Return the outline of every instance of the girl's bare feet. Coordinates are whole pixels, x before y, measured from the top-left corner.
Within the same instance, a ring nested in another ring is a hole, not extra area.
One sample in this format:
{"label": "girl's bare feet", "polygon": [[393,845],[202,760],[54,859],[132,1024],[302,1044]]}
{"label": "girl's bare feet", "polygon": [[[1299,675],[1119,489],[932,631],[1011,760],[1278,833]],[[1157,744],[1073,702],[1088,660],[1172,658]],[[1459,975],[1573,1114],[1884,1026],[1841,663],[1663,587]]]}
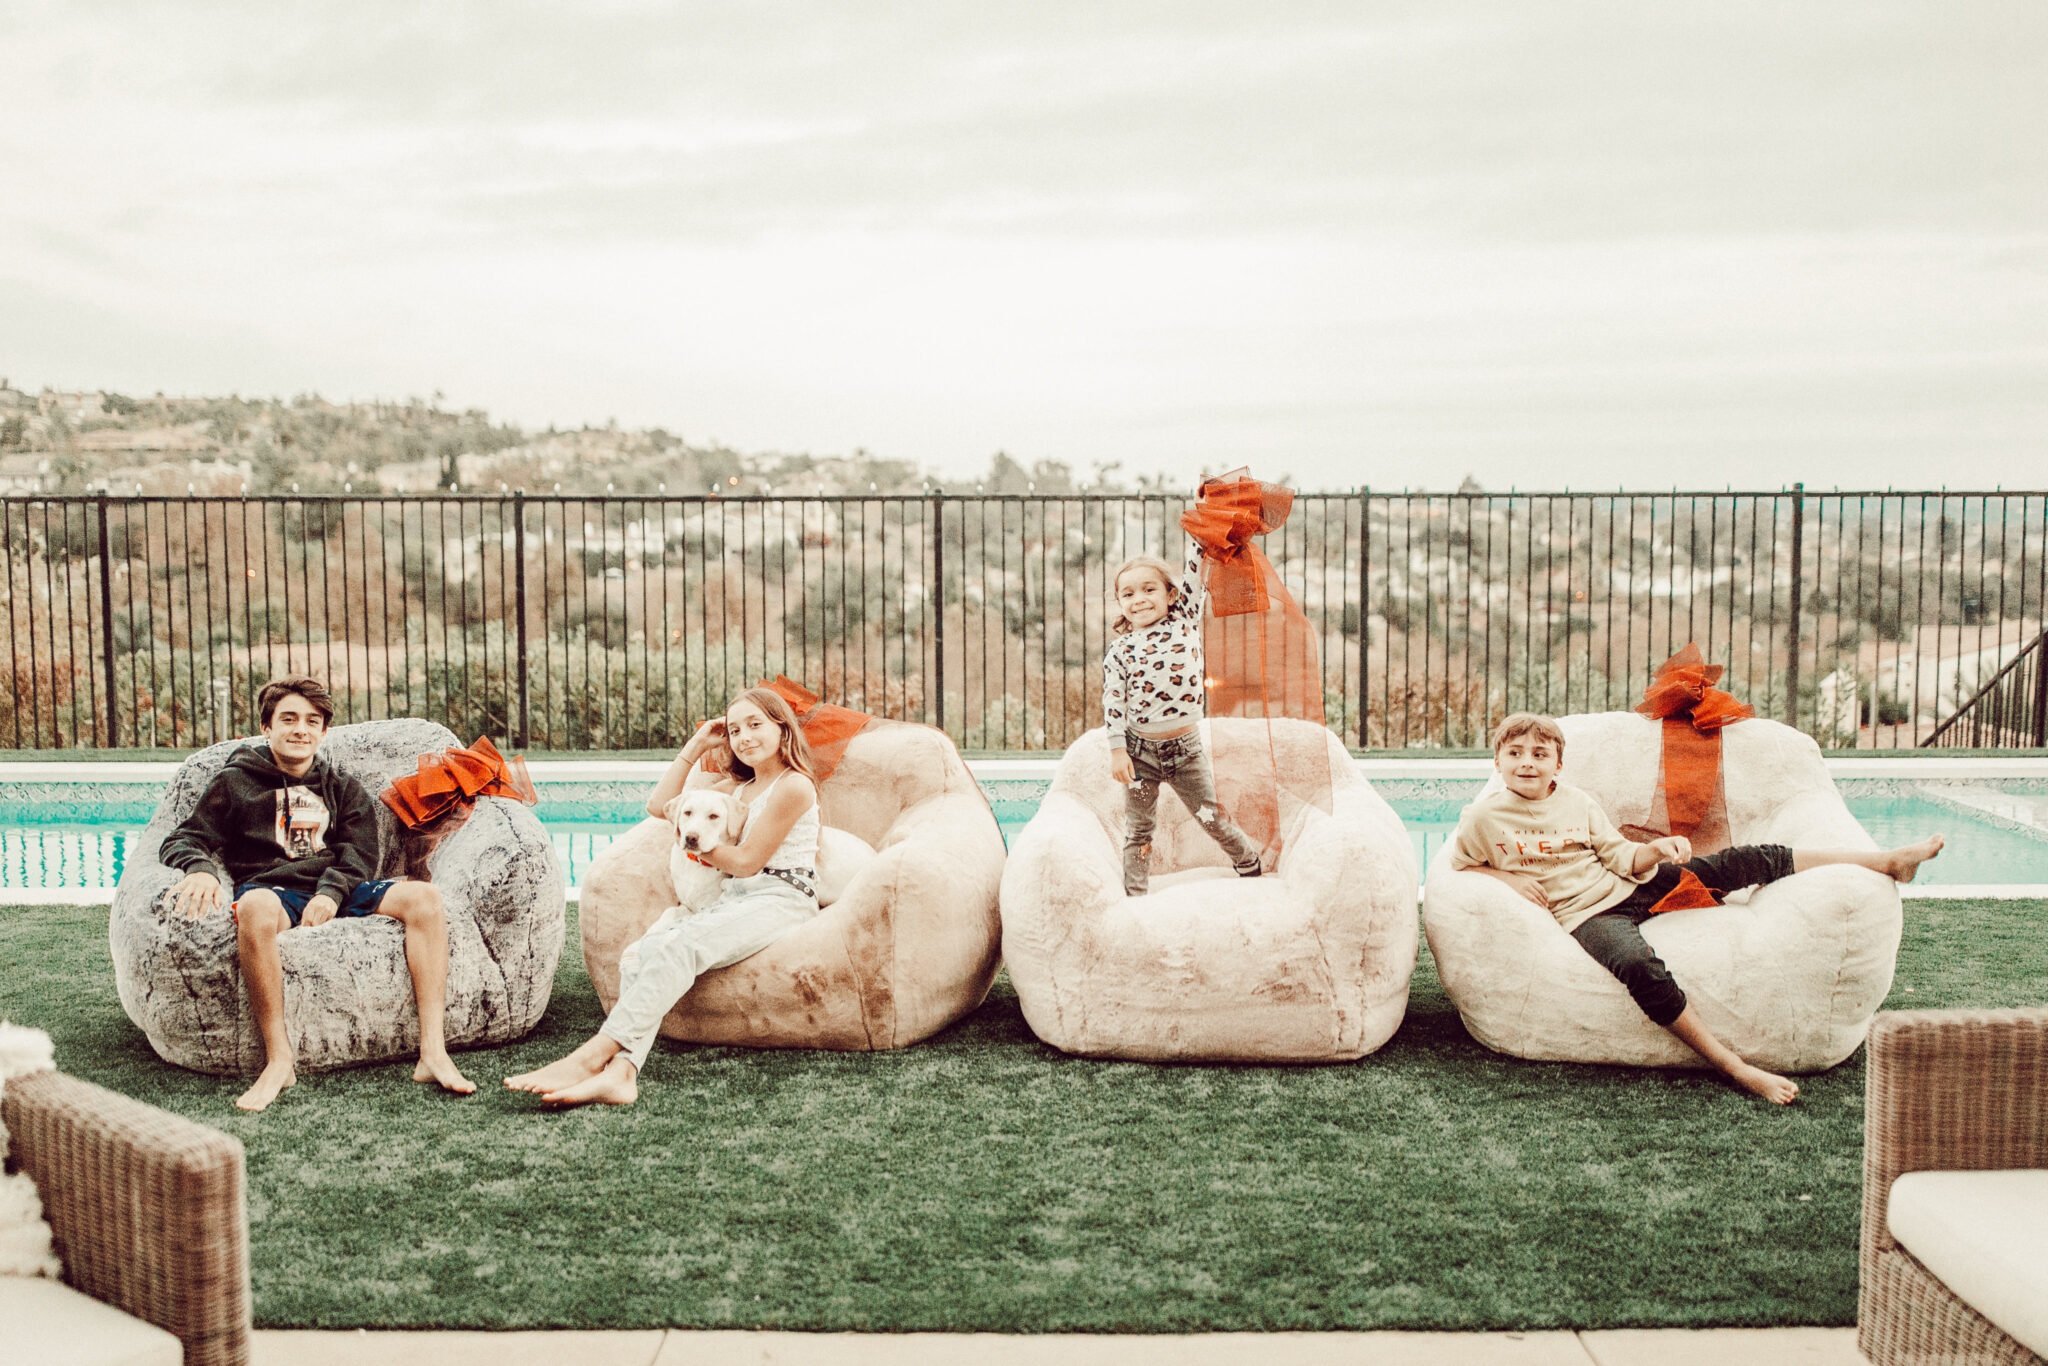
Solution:
{"label": "girl's bare feet", "polygon": [[504,1078],[504,1085],[509,1089],[539,1094],[561,1090],[596,1075],[616,1051],[616,1044],[607,1049],[601,1036],[587,1041],[568,1055],[538,1069]]}
{"label": "girl's bare feet", "polygon": [[542,1101],[550,1106],[569,1107],[587,1104],[632,1105],[637,1099],[637,1070],[627,1057],[617,1056],[595,1075],[564,1089],[543,1093]]}
{"label": "girl's bare feet", "polygon": [[250,1112],[262,1112],[283,1092],[295,1084],[295,1067],[289,1059],[278,1063],[267,1064],[253,1084],[234,1102],[237,1108]]}
{"label": "girl's bare feet", "polygon": [[431,1056],[422,1054],[413,1074],[413,1079],[419,1083],[434,1082],[453,1094],[468,1095],[476,1091],[476,1086],[458,1070],[450,1057],[444,1051]]}
{"label": "girl's bare feet", "polygon": [[1766,1100],[1779,1105],[1790,1105],[1797,1097],[1799,1090],[1797,1083],[1788,1078],[1742,1062],[1727,1073],[1737,1085]]}
{"label": "girl's bare feet", "polygon": [[1945,835],[1935,834],[1920,842],[1887,851],[1883,870],[1900,883],[1911,882],[1921,864],[1937,856],[1945,844]]}

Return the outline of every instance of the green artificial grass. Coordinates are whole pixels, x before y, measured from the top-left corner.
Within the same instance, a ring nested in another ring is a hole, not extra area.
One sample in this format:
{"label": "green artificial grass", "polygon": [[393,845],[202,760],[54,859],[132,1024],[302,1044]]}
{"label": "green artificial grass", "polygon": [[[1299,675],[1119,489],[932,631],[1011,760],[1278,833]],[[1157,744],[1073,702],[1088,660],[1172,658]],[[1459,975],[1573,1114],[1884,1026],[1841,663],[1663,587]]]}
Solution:
{"label": "green artificial grass", "polygon": [[[230,1108],[242,1084],[162,1065],[118,1007],[107,962],[104,911],[18,907],[0,912],[0,1016],[48,1028],[66,1070],[237,1134],[247,1146],[256,1322],[263,1327],[717,1327],[861,1330],[1142,1331],[1846,1324],[1854,1320],[1863,1084],[1862,1058],[1804,1082],[1798,1106],[1773,1109],[1702,1074],[1530,1063],[1491,1054],[1466,1036],[1423,954],[1405,1023],[1384,1050],[1355,1064],[1318,1067],[1156,1066],[1071,1059],[1035,1042],[1006,983],[963,1024],[919,1047],[877,1055],[659,1048],[634,1109],[547,1113],[497,1083],[577,1043],[600,1019],[571,935],[551,1008],[534,1035],[514,1047],[458,1055],[481,1092],[461,1100],[415,1085],[399,1063],[306,1078],[260,1118]],[[1893,1007],[2041,1003],[2048,974],[2047,904],[2009,901],[1910,902]]]}

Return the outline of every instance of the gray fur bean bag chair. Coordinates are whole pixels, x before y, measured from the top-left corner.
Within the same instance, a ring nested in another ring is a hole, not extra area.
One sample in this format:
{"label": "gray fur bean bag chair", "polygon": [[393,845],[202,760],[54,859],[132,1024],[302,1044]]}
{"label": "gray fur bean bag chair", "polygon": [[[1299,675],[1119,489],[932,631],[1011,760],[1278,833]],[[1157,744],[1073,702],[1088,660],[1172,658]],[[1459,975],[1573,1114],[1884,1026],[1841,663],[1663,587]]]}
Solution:
{"label": "gray fur bean bag chair", "polygon": [[[466,822],[435,849],[429,866],[447,913],[450,949],[445,1032],[450,1047],[505,1043],[530,1031],[545,1010],[565,936],[565,883],[547,837],[532,810],[507,798],[483,797]],[[181,875],[157,861],[161,841],[191,812],[207,784],[245,739],[214,745],[186,759],[133,848],[111,907],[110,943],[120,1001],[161,1057],[183,1067],[214,1074],[253,1074],[264,1061],[238,965],[235,923],[223,909],[194,921],[168,907],[164,895]],[[318,1070],[414,1056],[419,1028],[399,923],[375,915],[289,931],[280,938],[287,1020],[300,1069]],[[322,758],[361,782],[376,803],[380,830],[380,876],[397,876],[402,868],[397,821],[377,797],[394,777],[416,771],[419,756],[461,743],[444,727],[424,720],[400,719],[337,726],[319,748]]]}

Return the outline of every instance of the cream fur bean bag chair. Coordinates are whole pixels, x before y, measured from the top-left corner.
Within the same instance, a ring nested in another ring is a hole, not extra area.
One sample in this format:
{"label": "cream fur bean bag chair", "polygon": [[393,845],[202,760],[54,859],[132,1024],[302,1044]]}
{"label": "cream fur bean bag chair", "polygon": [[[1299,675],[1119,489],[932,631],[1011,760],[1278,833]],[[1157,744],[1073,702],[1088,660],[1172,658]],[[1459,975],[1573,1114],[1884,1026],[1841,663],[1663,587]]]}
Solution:
{"label": "cream fur bean bag chair", "polygon": [[[997,892],[1004,860],[1003,840],[990,807],[950,740],[935,728],[878,722],[852,737],[835,772],[818,788],[821,821],[864,838],[879,853],[835,902],[793,932],[740,963],[705,974],[663,1021],[662,1036],[692,1043],[861,1050],[897,1048],[921,1041],[964,1016],[985,999],[998,966]],[[607,1012],[618,998],[620,956],[675,899],[668,866],[675,831],[667,821],[650,817],[599,856],[584,883],[580,920],[585,965]]]}
{"label": "cream fur bean bag chair", "polygon": [[1036,816],[1014,841],[1002,886],[1003,950],[1026,1019],[1040,1039],[1070,1053],[1137,1059],[1323,1062],[1356,1059],[1382,1046],[1403,1018],[1417,946],[1415,860],[1399,818],[1360,775],[1336,736],[1309,721],[1277,720],[1267,721],[1216,718],[1203,724],[1222,808],[1261,845],[1274,833],[1259,827],[1261,803],[1246,800],[1247,782],[1272,783],[1275,753],[1282,771],[1332,781],[1331,811],[1282,799],[1278,866],[1259,880],[1242,880],[1169,789],[1160,792],[1149,894],[1127,899],[1122,888],[1124,789],[1110,775],[1106,732],[1095,730],[1070,747]]}
{"label": "cream fur bean bag chair", "polygon": [[[1645,923],[1642,931],[1708,1027],[1744,1058],[1771,1071],[1812,1073],[1841,1063],[1860,1045],[1893,977],[1902,924],[1898,886],[1883,874],[1852,866],[1830,866],[1799,873],[1723,906],[1663,913]],[[1433,858],[1425,891],[1425,926],[1443,984],[1470,1034],[1492,1049],[1526,1058],[1649,1066],[1705,1067],[1704,1059],[1642,1015],[1624,988],[1544,910],[1488,876],[1451,869],[1449,841]],[[1777,722],[1751,718],[1723,730],[1723,771],[1731,841],[1741,844],[1776,843],[1798,848],[1876,849],[1836,793],[1814,740]],[[1659,770],[1662,724],[1627,711],[1559,718],[1566,741],[1561,779],[1598,800],[1618,827],[1646,820]]]}

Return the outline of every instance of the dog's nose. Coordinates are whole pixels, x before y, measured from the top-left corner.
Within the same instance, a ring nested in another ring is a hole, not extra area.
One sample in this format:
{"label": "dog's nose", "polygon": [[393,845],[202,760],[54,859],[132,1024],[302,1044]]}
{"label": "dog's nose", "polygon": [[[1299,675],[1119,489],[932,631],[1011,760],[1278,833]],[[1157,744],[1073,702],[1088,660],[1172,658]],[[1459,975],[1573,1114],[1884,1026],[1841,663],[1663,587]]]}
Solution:
{"label": "dog's nose", "polygon": [[698,846],[699,840],[697,836],[693,833],[684,837],[683,842],[684,846],[689,849],[694,849]]}

